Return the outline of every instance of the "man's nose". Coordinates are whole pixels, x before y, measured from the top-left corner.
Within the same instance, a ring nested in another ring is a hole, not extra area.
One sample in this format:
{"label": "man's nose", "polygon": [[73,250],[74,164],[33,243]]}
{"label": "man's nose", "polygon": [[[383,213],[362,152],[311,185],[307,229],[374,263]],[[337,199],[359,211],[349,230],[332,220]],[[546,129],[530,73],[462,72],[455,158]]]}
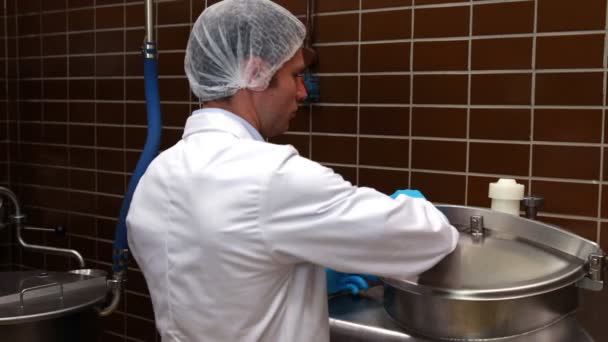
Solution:
{"label": "man's nose", "polygon": [[301,102],[305,100],[308,96],[308,93],[305,84],[303,75],[302,77],[297,77],[297,88],[296,97],[297,101]]}

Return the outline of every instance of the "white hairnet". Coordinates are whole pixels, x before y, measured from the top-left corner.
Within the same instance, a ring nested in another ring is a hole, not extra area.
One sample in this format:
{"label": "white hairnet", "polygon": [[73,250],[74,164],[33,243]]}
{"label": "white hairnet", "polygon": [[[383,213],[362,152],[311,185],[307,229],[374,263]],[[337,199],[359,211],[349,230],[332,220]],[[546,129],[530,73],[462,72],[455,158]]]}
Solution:
{"label": "white hairnet", "polygon": [[276,71],[302,47],[306,32],[305,25],[287,10],[269,0],[224,0],[207,8],[199,17],[193,27],[188,43],[185,60],[185,70],[192,91],[202,102],[231,96],[240,89],[249,89],[257,91],[265,90]]}

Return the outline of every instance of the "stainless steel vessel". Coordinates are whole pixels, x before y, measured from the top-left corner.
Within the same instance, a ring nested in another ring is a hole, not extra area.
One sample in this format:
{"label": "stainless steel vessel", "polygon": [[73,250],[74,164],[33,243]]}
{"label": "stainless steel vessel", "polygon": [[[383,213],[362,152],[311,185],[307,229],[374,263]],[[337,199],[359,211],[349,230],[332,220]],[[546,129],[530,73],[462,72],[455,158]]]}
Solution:
{"label": "stainless steel vessel", "polygon": [[602,250],[594,243],[551,225],[485,209],[457,206],[437,206],[461,232],[460,240],[455,251],[430,270],[417,277],[402,279],[385,279],[384,304],[387,313],[406,331],[435,340],[478,340],[516,337],[543,330],[571,316],[578,306],[579,288],[599,290],[603,287],[602,274],[605,256]]}
{"label": "stainless steel vessel", "polygon": [[99,332],[98,328],[99,320],[96,306],[102,304],[107,294],[106,276],[105,272],[98,270],[78,270],[71,272],[50,272],[38,271],[16,272],[3,272],[0,283],[0,334],[3,340],[10,341],[35,342],[57,342],[96,341]]}
{"label": "stainless steel vessel", "polygon": [[[441,340],[420,336],[408,331],[399,325],[388,315],[383,306],[383,286],[378,286],[357,297],[347,294],[332,298],[329,302],[330,328],[330,341],[335,342],[433,342]],[[484,340],[490,342],[593,342],[593,340],[577,321],[575,315],[567,315],[562,319],[547,327],[528,333],[500,339]]]}
{"label": "stainless steel vessel", "polygon": [[[9,199],[15,214],[9,215],[10,223],[15,226],[17,240],[22,247],[28,250],[68,256],[77,259],[80,269],[68,272],[49,272],[41,271],[19,272],[0,272],[0,335],[8,341],[41,342],[70,341],[93,341],[97,339],[98,329],[98,318],[111,314],[118,306],[123,285],[126,280],[123,273],[116,274],[108,281],[104,271],[85,268],[85,262],[81,254],[76,250],[39,245],[27,243],[23,238],[22,231],[27,230],[46,232],[54,232],[62,236],[66,229],[34,227],[24,225],[25,218],[15,194],[7,188],[0,186],[0,212],[3,208],[3,199]],[[100,309],[96,306],[104,301],[109,290],[112,294],[112,299],[106,307]],[[6,223],[0,222],[0,231],[10,225]],[[120,261],[125,260],[120,253]]]}

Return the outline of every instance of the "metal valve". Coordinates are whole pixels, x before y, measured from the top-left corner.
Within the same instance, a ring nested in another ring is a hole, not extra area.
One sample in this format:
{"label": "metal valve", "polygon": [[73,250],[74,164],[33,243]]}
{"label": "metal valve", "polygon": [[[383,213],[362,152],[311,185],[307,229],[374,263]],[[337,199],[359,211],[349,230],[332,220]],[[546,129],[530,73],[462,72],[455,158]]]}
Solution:
{"label": "metal valve", "polygon": [[483,243],[485,234],[485,229],[484,225],[483,216],[479,215],[472,215],[474,216],[470,216],[470,231],[472,238],[473,243],[480,244],[478,243]]}
{"label": "metal valve", "polygon": [[583,278],[577,282],[576,286],[585,289],[595,291],[601,291],[604,287],[604,280],[606,275],[608,262],[608,256],[602,252],[598,251],[590,254],[587,259],[587,275]]}
{"label": "metal valve", "polygon": [[544,198],[542,197],[533,196],[524,197],[522,201],[522,205],[524,206],[527,218],[532,220],[536,219],[538,212],[543,206],[544,202]]}
{"label": "metal valve", "polygon": [[475,215],[470,217],[470,222],[471,232],[473,236],[477,237],[481,237],[484,235],[484,231],[483,216],[477,215]]}

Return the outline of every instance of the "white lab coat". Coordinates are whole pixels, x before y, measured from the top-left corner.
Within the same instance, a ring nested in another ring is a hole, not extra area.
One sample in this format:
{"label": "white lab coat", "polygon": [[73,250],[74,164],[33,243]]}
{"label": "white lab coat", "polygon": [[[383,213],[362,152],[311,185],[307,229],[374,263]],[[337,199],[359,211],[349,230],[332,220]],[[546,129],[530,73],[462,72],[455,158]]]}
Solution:
{"label": "white lab coat", "polygon": [[218,109],[198,110],[188,119],[182,140],[156,157],[141,179],[133,198],[127,221],[130,248],[145,277],[150,291],[157,325],[163,341],[289,341],[329,341],[329,334],[325,266],[344,272],[366,273],[392,277],[401,277],[419,273],[431,267],[456,247],[458,233],[430,203],[424,200],[401,196],[395,200],[370,188],[355,187],[328,168],[300,156],[293,147],[254,140],[244,124],[228,113]]}

